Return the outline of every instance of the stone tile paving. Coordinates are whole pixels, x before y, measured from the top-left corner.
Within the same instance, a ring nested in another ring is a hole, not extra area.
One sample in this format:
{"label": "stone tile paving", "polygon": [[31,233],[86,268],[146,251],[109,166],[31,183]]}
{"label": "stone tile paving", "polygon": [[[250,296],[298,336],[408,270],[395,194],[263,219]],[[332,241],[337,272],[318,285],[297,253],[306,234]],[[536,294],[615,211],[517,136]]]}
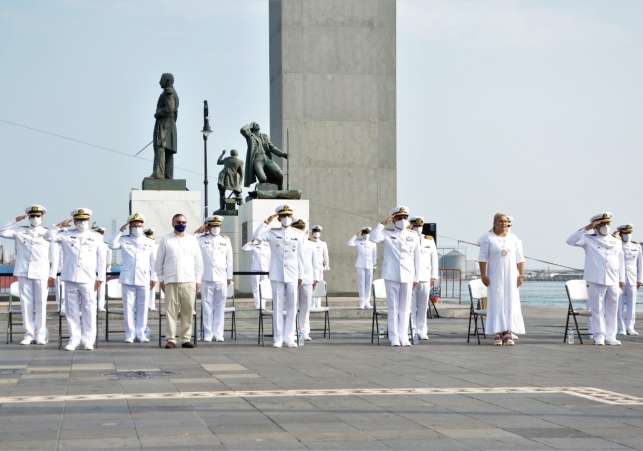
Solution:
{"label": "stone tile paving", "polygon": [[[334,319],[332,341],[318,338],[299,349],[256,346],[256,319],[238,319],[238,339],[200,345],[195,349],[162,350],[153,342],[143,345],[101,341],[97,351],[58,351],[55,334],[47,346],[0,345],[0,370],[29,370],[29,374],[0,374],[0,450],[132,449],[141,450],[209,449],[244,450],[260,449],[359,450],[397,449],[401,450],[602,449],[643,449],[643,398],[643,361],[643,338],[625,336],[622,347],[596,347],[589,343],[572,345],[562,343],[564,310],[524,307],[527,332],[514,347],[493,347],[489,338],[480,346],[466,343],[467,319],[430,319],[431,340],[409,348],[370,345],[370,319]],[[106,374],[124,371],[165,371],[173,374],[151,379],[120,378]],[[402,389],[417,389],[410,394]],[[52,320],[50,330],[57,330]]]}

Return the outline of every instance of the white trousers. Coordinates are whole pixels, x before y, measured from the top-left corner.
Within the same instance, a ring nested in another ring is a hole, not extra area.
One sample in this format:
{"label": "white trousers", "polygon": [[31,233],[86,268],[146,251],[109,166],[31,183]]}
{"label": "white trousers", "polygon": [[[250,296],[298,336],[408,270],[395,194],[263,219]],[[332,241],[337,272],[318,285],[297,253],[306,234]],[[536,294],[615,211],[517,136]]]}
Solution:
{"label": "white trousers", "polygon": [[637,294],[636,284],[631,286],[627,280],[623,289],[619,295],[617,314],[617,330],[621,331],[634,329],[635,319],[635,313]]}
{"label": "white trousers", "polygon": [[370,296],[371,288],[373,277],[373,270],[369,269],[357,268],[357,276],[359,299],[359,308],[364,307],[370,304]]}
{"label": "white trousers", "polygon": [[218,282],[202,281],[200,290],[201,294],[203,327],[204,339],[223,339],[224,331],[224,321],[225,317],[224,312],[226,302],[227,286],[227,282]]}
{"label": "white trousers", "polygon": [[[324,298],[318,297],[314,298],[312,298],[312,305],[310,306],[317,308],[321,307],[322,299]],[[324,271],[321,271],[320,274],[320,281],[324,280]]]}
{"label": "white trousers", "polygon": [[[259,309],[260,301],[259,285],[260,281],[267,279],[269,277],[266,275],[253,275],[251,276],[253,296],[254,301],[255,309]],[[260,307],[265,308],[265,299]]]}
{"label": "white trousers", "polygon": [[[69,334],[69,345],[76,346],[82,343],[84,345],[94,345],[96,340],[96,310],[97,308],[95,298],[94,283],[78,283],[65,281],[65,304],[66,316]],[[81,333],[81,311],[82,313],[82,336]]]}
{"label": "white trousers", "polygon": [[420,281],[412,292],[410,312],[411,316],[411,327],[413,331],[418,333],[421,336],[427,335],[427,312],[429,299],[431,288],[429,281]]}
{"label": "white trousers", "polygon": [[38,279],[32,279],[25,277],[19,277],[19,288],[20,302],[23,320],[24,335],[24,339],[44,341],[46,336],[46,323],[47,285],[47,279],[42,280]]}
{"label": "white trousers", "polygon": [[388,311],[388,331],[389,339],[392,343],[397,342],[404,344],[409,342],[408,334],[409,318],[409,310],[413,283],[404,283],[385,280],[385,284],[387,297]]}
{"label": "white trousers", "polygon": [[148,314],[147,305],[147,297],[148,293],[147,286],[140,286],[121,284],[122,289],[125,333],[126,339],[142,339],[145,335],[145,329],[147,325]]}
{"label": "white trousers", "polygon": [[[308,336],[310,332],[309,316],[310,312],[310,308],[312,304],[313,284],[301,284],[299,291],[298,299],[299,305],[299,312],[298,314],[299,326],[304,335]],[[292,339],[296,341],[296,337],[293,335]],[[293,334],[296,332],[293,330]]]}
{"label": "white trousers", "polygon": [[588,282],[588,298],[587,305],[591,312],[591,320],[588,325],[594,337],[594,341],[616,340],[616,335],[618,299],[618,293],[619,289],[618,285],[609,286]]}
{"label": "white trousers", "polygon": [[[274,343],[283,344],[284,341],[290,342],[293,338],[295,333],[295,323],[297,304],[297,282],[284,283],[271,280],[272,293],[273,299],[273,321]],[[285,298],[285,308],[286,312],[285,325],[283,315],[284,307],[284,296]]]}

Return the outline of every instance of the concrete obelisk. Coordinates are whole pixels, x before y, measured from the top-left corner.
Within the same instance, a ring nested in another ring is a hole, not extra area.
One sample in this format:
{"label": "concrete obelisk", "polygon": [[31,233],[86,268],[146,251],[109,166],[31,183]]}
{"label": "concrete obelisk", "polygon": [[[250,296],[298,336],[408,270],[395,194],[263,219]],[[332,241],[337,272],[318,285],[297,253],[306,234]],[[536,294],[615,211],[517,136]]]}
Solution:
{"label": "concrete obelisk", "polygon": [[302,198],[310,200],[310,223],[324,226],[322,239],[328,243],[331,269],[326,275],[331,293],[356,293],[355,249],[346,246],[347,240],[363,226],[373,226],[397,204],[396,179],[396,0],[271,0],[269,9],[270,23],[270,136],[275,145],[286,151],[286,133],[288,129],[290,145],[290,186],[303,192]]}

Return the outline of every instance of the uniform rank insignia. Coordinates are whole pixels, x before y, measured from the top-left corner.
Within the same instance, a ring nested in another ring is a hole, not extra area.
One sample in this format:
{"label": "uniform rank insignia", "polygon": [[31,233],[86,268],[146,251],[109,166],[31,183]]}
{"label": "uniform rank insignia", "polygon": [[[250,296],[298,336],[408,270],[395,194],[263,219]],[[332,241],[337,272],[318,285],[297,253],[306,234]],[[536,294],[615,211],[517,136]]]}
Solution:
{"label": "uniform rank insignia", "polygon": [[409,241],[414,241],[414,238],[412,237],[407,237],[406,239],[407,243]]}

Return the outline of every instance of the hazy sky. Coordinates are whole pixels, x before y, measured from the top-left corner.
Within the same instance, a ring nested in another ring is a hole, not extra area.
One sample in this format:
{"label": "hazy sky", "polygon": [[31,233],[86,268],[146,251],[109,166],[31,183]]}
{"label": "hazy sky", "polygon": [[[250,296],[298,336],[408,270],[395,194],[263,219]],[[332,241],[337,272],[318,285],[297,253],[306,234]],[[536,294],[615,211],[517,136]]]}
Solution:
{"label": "hazy sky", "polygon": [[[502,211],[515,216],[513,231],[523,240],[526,255],[578,267],[582,266],[582,251],[565,245],[566,236],[587,223],[591,215],[606,210],[615,213],[615,225],[628,222],[635,224],[635,238],[643,240],[643,212],[637,203],[641,187],[643,127],[643,2],[638,0],[572,1],[469,1],[397,0],[397,103],[398,201],[437,225],[440,235],[474,241],[489,228],[494,213]],[[160,74],[172,71],[180,101],[178,124],[179,144],[175,177],[186,178],[190,190],[203,189],[202,101],[210,103],[210,205],[216,204],[216,160],[221,150],[235,148],[245,152],[245,141],[239,133],[240,126],[255,120],[269,131],[268,26],[268,1],[70,1],[0,0],[1,120],[21,124],[132,155],[151,141]],[[127,218],[129,193],[151,172],[151,147],[137,159],[0,122],[2,164],[0,222],[19,215],[31,202],[49,207],[48,223],[63,221],[72,209],[82,206],[94,209],[96,220],[110,230],[112,218],[120,225]],[[478,254],[474,248],[469,248],[469,258]],[[456,244],[441,238],[439,245]]]}

